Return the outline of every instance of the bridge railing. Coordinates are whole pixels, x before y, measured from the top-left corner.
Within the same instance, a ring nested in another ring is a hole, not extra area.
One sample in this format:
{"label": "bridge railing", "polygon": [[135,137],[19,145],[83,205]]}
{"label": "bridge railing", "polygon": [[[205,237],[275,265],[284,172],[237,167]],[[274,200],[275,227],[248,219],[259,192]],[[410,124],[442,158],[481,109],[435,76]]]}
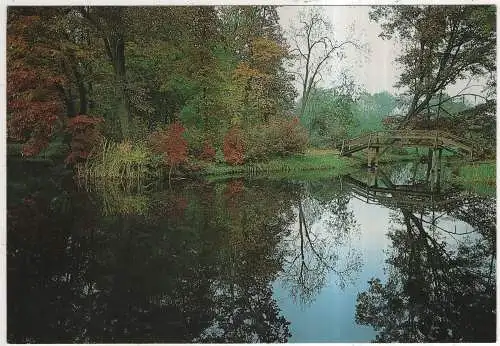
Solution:
{"label": "bridge railing", "polygon": [[368,133],[349,139],[341,141],[341,150],[350,150],[353,146],[368,145],[375,143],[381,144],[381,142],[400,139],[416,139],[425,140],[446,141],[446,140],[455,142],[467,150],[472,151],[471,146],[464,139],[445,131],[439,130],[388,130],[384,131],[377,131]]}

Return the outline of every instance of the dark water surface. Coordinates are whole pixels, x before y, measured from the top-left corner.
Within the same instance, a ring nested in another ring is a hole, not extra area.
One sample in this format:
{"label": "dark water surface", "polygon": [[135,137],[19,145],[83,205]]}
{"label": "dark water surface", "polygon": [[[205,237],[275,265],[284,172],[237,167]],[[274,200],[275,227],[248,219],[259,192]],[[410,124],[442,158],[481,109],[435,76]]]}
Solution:
{"label": "dark water surface", "polygon": [[91,192],[76,186],[69,175],[46,168],[10,163],[8,167],[8,250],[7,305],[8,341],[13,342],[69,343],[74,342],[122,343],[215,342],[367,342],[372,340],[409,342],[456,341],[494,341],[496,324],[496,198],[462,191],[443,181],[437,187],[419,180],[423,175],[403,166],[372,173],[362,171],[349,177],[334,177],[312,180],[245,178],[216,182],[175,182],[171,188],[151,186],[145,192],[125,191],[116,186],[94,187]]}

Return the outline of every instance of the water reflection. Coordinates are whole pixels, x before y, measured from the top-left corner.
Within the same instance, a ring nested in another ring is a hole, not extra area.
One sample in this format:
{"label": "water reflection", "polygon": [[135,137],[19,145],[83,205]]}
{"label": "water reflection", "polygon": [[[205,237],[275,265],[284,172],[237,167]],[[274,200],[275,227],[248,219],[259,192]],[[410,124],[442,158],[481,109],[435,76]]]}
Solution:
{"label": "water reflection", "polygon": [[325,284],[328,273],[334,273],[338,283],[342,288],[353,279],[361,267],[361,257],[359,251],[351,246],[352,240],[360,234],[352,211],[348,210],[349,195],[342,193],[335,182],[327,181],[304,184],[294,210],[295,219],[298,223],[290,235],[282,241],[288,248],[281,279],[292,295],[299,304],[308,305],[312,303]]}
{"label": "water reflection", "polygon": [[[9,173],[7,229],[8,279],[8,341],[13,342],[96,342],[100,343],[121,342],[285,342],[289,340],[293,324],[283,312],[273,290],[273,283],[280,281],[297,304],[310,307],[328,286],[335,285],[341,288],[355,285],[360,293],[356,307],[356,322],[373,326],[378,332],[377,341],[428,341],[491,340],[495,331],[495,199],[466,194],[443,183],[439,194],[454,203],[430,203],[420,186],[414,203],[406,203],[402,196],[412,195],[396,186],[410,184],[402,178],[409,169],[399,168],[384,173],[383,182],[373,183],[373,176],[365,172],[350,177],[325,179],[311,182],[261,179],[237,179],[219,183],[195,182],[174,184],[172,189],[151,188],[147,191],[130,191],[111,186],[87,191],[49,170],[36,170],[36,174],[19,174],[12,165]],[[356,279],[368,260],[356,244],[361,234],[358,216],[350,207],[351,198],[369,196],[369,202],[383,205],[393,210],[388,232],[392,245],[387,261],[388,278],[372,279],[368,287]],[[389,188],[394,191],[373,191],[374,186],[379,189]]]}
{"label": "water reflection", "polygon": [[[386,262],[388,266],[388,276],[384,283],[378,278],[370,279],[368,290],[359,294],[356,307],[356,321],[361,324],[370,325],[378,332],[375,341],[380,342],[488,342],[495,341],[496,314],[495,285],[496,232],[495,213],[495,198],[475,196],[452,189],[440,196],[438,203],[434,203],[433,194],[429,194],[427,203],[409,203],[396,192],[391,206],[394,210],[388,235],[393,244]],[[448,193],[455,198],[443,198]],[[458,221],[463,221],[462,225],[457,228]]]}

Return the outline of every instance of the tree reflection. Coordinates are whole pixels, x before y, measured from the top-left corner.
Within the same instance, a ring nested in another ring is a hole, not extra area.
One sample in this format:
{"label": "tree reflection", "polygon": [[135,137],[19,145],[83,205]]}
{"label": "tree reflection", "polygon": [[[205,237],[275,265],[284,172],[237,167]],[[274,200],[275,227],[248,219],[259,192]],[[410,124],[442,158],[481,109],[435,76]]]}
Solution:
{"label": "tree reflection", "polygon": [[288,323],[282,315],[272,295],[271,285],[282,265],[283,255],[278,245],[287,231],[293,191],[284,186],[256,186],[231,194],[224,194],[220,184],[197,184],[147,196],[147,209],[134,207],[120,208],[116,199],[107,198],[104,205],[98,195],[70,191],[64,208],[54,209],[50,198],[27,199],[25,204],[9,206],[8,223],[8,336],[9,342],[102,342],[286,342],[289,336]]}
{"label": "tree reflection", "polygon": [[304,305],[312,303],[317,295],[325,285],[328,273],[333,273],[337,279],[339,286],[343,288],[354,276],[360,270],[361,260],[359,252],[352,248],[351,242],[359,230],[352,212],[348,210],[349,197],[340,193],[335,184],[329,182],[318,187],[312,184],[305,186],[302,194],[298,196],[296,216],[298,223],[295,228],[284,241],[287,252],[282,278],[294,298]]}
{"label": "tree reflection", "polygon": [[356,309],[356,322],[373,326],[378,332],[376,342],[454,342],[459,341],[490,342],[495,340],[495,319],[496,315],[494,258],[496,257],[495,246],[495,205],[493,200],[472,196],[464,196],[461,205],[447,206],[451,209],[448,214],[466,222],[474,228],[473,232],[459,232],[447,229],[439,224],[438,220],[443,214],[437,215],[433,212],[419,213],[403,207],[400,213],[393,215],[393,226],[389,234],[392,244],[392,251],[387,261],[389,268],[387,280],[384,285],[379,278],[370,280],[368,291],[359,294]]}

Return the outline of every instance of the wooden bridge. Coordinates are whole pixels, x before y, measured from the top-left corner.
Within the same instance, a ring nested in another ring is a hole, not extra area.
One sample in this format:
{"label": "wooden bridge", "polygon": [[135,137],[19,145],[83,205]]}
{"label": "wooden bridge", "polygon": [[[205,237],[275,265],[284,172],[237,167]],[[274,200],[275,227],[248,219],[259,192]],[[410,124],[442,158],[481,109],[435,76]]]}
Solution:
{"label": "wooden bridge", "polygon": [[363,134],[363,135],[343,141],[338,147],[342,156],[349,156],[356,152],[367,149],[368,151],[368,163],[370,167],[373,162],[377,163],[380,156],[390,147],[427,147],[432,149],[441,155],[441,150],[444,149],[472,157],[473,150],[471,145],[462,138],[451,134],[445,131],[435,130],[393,130],[391,131],[380,131]]}

